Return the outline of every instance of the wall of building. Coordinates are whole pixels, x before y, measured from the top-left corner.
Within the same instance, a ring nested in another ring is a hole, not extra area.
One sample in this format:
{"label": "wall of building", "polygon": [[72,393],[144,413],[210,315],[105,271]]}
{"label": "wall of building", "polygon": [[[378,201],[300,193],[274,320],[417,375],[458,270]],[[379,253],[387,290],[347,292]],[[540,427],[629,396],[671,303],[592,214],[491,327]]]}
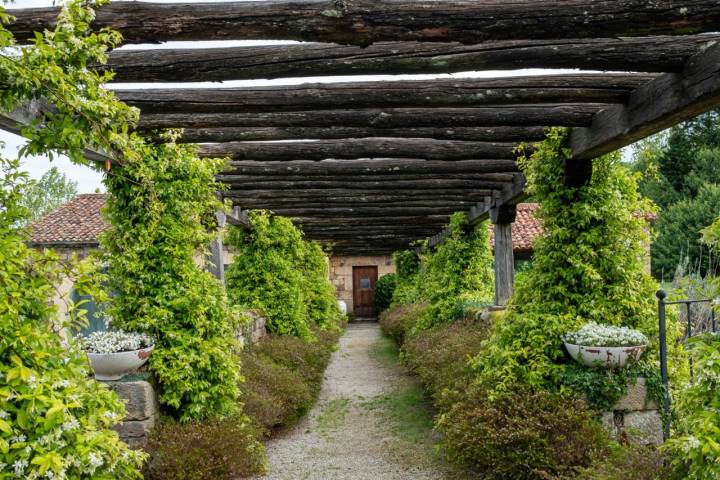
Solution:
{"label": "wall of building", "polygon": [[330,277],[331,281],[336,287],[338,299],[346,302],[348,309],[348,313],[353,313],[353,266],[378,266],[378,277],[391,273],[395,273],[395,267],[391,255],[371,256],[336,256],[334,255],[330,257]]}

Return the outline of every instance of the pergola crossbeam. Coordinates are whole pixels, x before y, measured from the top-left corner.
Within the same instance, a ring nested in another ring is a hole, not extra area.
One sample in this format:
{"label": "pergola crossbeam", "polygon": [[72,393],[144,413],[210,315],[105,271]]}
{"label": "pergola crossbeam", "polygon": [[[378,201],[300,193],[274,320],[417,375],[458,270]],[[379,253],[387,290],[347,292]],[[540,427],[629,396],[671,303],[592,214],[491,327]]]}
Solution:
{"label": "pergola crossbeam", "polygon": [[503,70],[533,68],[576,68],[590,70],[653,72],[673,72],[681,69],[686,59],[709,42],[718,40],[718,35],[693,35],[684,37],[669,36],[629,38],[575,39],[536,41],[519,40],[465,45],[454,43],[402,42],[379,43],[366,47],[345,46],[334,44],[273,45],[223,48],[118,50],[111,52],[108,64],[99,68],[114,72],[114,82],[198,82],[338,75],[423,74],[486,70]]}
{"label": "pergola crossbeam", "polygon": [[[669,1],[619,0],[599,3],[592,0],[567,0],[556,6],[531,0],[507,2],[481,2],[470,0],[448,2],[436,0],[419,2],[408,0],[356,0],[339,2],[330,0],[270,1],[253,2],[187,3],[168,4],[119,1],[98,8],[94,28],[108,27],[120,30],[127,43],[154,43],[178,40],[280,39],[366,45],[381,41],[406,41],[478,43],[489,40],[582,38],[673,34],[681,27],[686,34],[720,30],[720,7],[717,3],[699,0]],[[32,39],[34,32],[53,27],[59,10],[53,7],[7,11],[17,19],[9,27],[19,40]]]}

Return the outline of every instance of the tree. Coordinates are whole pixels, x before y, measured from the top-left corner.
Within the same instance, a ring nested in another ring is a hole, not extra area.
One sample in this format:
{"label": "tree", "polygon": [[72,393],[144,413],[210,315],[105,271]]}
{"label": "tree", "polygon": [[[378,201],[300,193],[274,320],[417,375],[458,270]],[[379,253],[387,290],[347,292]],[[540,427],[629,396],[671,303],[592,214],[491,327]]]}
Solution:
{"label": "tree", "polygon": [[710,112],[678,125],[660,134],[638,143],[635,148],[632,169],[642,174],[639,187],[642,194],[656,203],[661,209],[657,224],[657,238],[651,250],[653,273],[657,276],[670,277],[684,256],[704,274],[711,268],[706,249],[700,242],[700,230],[708,226],[718,216],[720,204],[720,174],[720,110]]}
{"label": "tree", "polygon": [[66,175],[53,166],[38,180],[31,183],[21,201],[22,206],[30,213],[22,224],[27,224],[31,223],[56,209],[63,204],[69,201],[77,195],[77,182],[72,180],[68,179]]}

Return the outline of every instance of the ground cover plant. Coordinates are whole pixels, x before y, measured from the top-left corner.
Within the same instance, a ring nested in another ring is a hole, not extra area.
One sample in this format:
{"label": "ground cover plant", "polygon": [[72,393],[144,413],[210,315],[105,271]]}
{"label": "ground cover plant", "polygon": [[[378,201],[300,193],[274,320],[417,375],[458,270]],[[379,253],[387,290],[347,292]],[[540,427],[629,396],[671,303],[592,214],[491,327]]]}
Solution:
{"label": "ground cover plant", "polygon": [[314,403],[320,391],[324,373],[340,334],[340,330],[324,331],[315,327],[313,332],[316,340],[311,343],[297,337],[271,334],[261,340],[258,344],[248,347],[243,353],[244,377],[242,400],[245,406],[245,410],[262,436],[267,437],[277,430],[292,425],[308,412]]}

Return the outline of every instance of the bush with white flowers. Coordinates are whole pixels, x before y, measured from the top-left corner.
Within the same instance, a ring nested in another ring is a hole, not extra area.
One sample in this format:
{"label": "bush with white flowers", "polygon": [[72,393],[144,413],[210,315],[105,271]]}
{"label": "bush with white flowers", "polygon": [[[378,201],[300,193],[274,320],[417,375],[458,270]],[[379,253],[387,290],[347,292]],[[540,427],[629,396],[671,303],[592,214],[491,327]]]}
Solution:
{"label": "bush with white flowers", "polygon": [[589,322],[577,331],[565,334],[562,338],[564,342],[575,345],[588,346],[611,347],[622,347],[647,345],[648,341],[647,337],[642,333],[631,328],[600,324],[593,322]]}
{"label": "bush with white flowers", "polygon": [[84,349],[91,353],[104,354],[133,351],[149,347],[154,344],[152,337],[140,333],[128,332],[120,330],[105,331],[93,332],[86,336],[81,336],[79,340]]}

